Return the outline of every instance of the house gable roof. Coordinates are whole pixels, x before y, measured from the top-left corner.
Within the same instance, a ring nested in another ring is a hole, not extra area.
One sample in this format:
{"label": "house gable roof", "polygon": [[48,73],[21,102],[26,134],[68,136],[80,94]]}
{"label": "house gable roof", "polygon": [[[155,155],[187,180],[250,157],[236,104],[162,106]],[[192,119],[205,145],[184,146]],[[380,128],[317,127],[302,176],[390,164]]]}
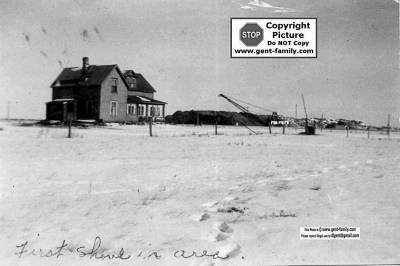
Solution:
{"label": "house gable roof", "polygon": [[139,73],[136,73],[132,70],[126,70],[123,75],[125,79],[128,84],[128,90],[131,91],[137,91],[147,93],[152,93],[156,92],[156,91],[149,82],[145,79],[143,75]]}
{"label": "house gable roof", "polygon": [[130,88],[117,64],[113,65],[92,65],[88,66],[85,74],[83,74],[82,68],[76,67],[64,68],[55,81],[51,84],[50,88],[61,86],[95,86],[98,85],[99,87],[115,67],[116,69],[127,88]]}

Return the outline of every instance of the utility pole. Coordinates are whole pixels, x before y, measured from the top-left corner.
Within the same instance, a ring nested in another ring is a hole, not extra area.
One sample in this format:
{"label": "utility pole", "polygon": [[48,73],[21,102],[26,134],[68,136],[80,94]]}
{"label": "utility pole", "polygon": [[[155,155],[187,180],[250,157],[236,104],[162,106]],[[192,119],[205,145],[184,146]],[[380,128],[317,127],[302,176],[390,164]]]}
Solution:
{"label": "utility pole", "polygon": [[387,129],[387,134],[389,138],[390,136],[390,118],[391,120],[390,114],[388,114]]}
{"label": "utility pole", "polygon": [[306,107],[303,94],[301,94],[302,98],[303,105],[305,113],[305,133],[308,134],[308,117],[306,109]]}

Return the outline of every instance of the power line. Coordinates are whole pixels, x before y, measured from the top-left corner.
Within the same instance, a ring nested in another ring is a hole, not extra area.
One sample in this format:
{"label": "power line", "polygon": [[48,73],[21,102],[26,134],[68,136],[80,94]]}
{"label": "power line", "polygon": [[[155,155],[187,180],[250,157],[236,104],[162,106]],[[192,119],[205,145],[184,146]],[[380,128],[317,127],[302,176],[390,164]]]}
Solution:
{"label": "power line", "polygon": [[276,112],[273,110],[269,109],[259,106],[249,103],[239,99],[235,98],[231,96],[228,96],[231,98],[235,100],[246,104],[253,107],[266,111],[271,112]]}
{"label": "power line", "polygon": [[[277,111],[266,108],[253,104],[250,103],[239,99],[231,96],[227,96],[230,98],[234,100],[259,109],[265,111],[270,112],[272,113]],[[281,113],[280,112],[279,116],[285,119],[292,118],[294,117],[286,115],[285,115]],[[297,115],[297,103],[296,105],[296,110],[295,119],[298,119]],[[305,108],[305,103],[303,102],[304,110]],[[308,119],[308,115],[306,114],[306,119]],[[303,94],[302,97],[303,98],[304,98]],[[306,112],[306,110],[304,111]],[[248,110],[247,112],[249,112]]]}

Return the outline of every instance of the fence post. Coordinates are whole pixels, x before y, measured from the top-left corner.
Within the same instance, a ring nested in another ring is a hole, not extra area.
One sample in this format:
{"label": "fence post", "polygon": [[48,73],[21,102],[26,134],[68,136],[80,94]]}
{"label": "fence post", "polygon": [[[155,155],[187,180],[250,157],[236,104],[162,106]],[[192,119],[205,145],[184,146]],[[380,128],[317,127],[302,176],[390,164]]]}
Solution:
{"label": "fence post", "polygon": [[71,138],[71,129],[72,121],[71,117],[68,117],[68,138]]}
{"label": "fence post", "polygon": [[390,137],[390,114],[388,114],[387,129],[387,135],[389,139]]}
{"label": "fence post", "polygon": [[272,134],[271,125],[271,124],[270,122],[268,126],[269,128],[269,134]]}
{"label": "fence post", "polygon": [[370,137],[370,128],[368,125],[367,130],[368,140]]}
{"label": "fence post", "polygon": [[285,132],[285,123],[283,123],[283,128],[282,133],[284,136]]}
{"label": "fence post", "polygon": [[346,137],[349,137],[349,128],[350,127],[346,126]]}
{"label": "fence post", "polygon": [[218,133],[217,130],[218,127],[217,122],[217,117],[216,112],[214,112],[215,122],[215,135],[216,137]]}
{"label": "fence post", "polygon": [[149,134],[151,138],[152,136],[152,117],[149,117]]}

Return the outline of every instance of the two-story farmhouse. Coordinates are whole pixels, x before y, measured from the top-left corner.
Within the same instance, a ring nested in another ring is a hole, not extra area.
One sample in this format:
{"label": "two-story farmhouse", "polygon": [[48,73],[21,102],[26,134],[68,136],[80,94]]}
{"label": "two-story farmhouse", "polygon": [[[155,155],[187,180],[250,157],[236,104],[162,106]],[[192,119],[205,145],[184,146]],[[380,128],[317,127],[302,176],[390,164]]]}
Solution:
{"label": "two-story farmhouse", "polygon": [[154,120],[160,121],[164,120],[166,103],[158,100],[154,99],[155,90],[146,79],[142,75],[131,70],[123,72],[119,69],[118,65],[89,65],[89,59],[85,56],[82,61],[82,67],[68,68],[64,68],[59,75],[51,85],[52,91],[52,101],[46,103],[46,120],[67,120],[67,115],[71,115],[73,120],[97,120],[107,122],[125,122],[129,121],[133,122],[146,120],[150,118]]}

